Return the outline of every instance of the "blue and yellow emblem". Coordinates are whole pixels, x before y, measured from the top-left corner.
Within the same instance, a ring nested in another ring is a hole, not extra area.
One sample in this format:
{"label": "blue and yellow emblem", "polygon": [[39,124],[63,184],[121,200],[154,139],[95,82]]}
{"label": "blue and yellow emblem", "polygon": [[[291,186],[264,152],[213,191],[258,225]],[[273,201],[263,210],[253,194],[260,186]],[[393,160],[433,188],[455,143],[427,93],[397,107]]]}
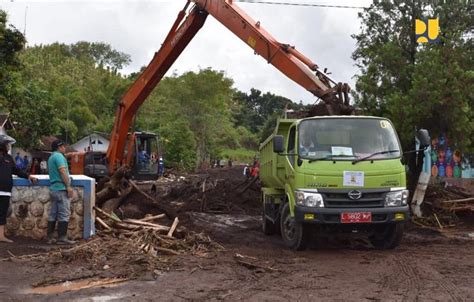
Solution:
{"label": "blue and yellow emblem", "polygon": [[425,19],[421,20],[416,18],[415,25],[415,29],[416,39],[417,43],[436,43],[438,40],[440,30],[439,29],[439,19],[438,18],[434,19]]}

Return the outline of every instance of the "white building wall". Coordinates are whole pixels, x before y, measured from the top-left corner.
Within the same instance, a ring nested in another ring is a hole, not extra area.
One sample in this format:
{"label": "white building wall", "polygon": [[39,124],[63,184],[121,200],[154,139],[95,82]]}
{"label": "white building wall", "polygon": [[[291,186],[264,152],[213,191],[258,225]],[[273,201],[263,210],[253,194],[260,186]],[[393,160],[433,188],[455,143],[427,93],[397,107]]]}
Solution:
{"label": "white building wall", "polygon": [[83,138],[71,146],[71,147],[80,152],[81,151],[87,151],[89,146],[91,151],[93,151],[106,152],[108,148],[109,144],[109,140],[97,134],[91,134],[91,135]]}

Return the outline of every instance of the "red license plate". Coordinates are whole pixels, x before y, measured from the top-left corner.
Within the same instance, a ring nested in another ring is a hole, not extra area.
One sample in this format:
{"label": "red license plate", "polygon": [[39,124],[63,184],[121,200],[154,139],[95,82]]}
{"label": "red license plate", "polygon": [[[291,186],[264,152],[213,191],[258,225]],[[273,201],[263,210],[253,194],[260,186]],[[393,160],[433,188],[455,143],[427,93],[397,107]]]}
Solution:
{"label": "red license plate", "polygon": [[368,223],[372,221],[372,219],[371,212],[352,212],[350,213],[341,213],[341,223]]}

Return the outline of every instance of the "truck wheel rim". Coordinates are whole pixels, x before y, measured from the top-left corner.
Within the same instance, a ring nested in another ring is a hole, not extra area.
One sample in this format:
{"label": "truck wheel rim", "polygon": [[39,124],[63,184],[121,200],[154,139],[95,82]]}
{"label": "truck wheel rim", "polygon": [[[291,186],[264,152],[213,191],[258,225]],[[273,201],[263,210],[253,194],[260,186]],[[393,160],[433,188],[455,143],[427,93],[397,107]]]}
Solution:
{"label": "truck wheel rim", "polygon": [[293,219],[289,216],[285,218],[284,223],[284,230],[285,234],[288,239],[293,240],[295,236],[295,232],[294,219]]}

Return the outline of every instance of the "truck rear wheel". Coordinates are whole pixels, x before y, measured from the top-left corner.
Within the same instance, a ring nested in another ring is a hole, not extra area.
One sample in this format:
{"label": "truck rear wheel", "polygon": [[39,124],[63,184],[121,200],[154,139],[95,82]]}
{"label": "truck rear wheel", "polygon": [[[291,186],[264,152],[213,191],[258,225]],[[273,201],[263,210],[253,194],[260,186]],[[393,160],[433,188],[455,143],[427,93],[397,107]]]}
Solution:
{"label": "truck rear wheel", "polygon": [[295,221],[294,217],[291,217],[290,212],[290,207],[288,201],[283,207],[281,216],[280,225],[281,232],[282,238],[285,244],[290,248],[294,250],[304,250],[307,246],[309,239],[309,232],[306,227],[302,224]]}
{"label": "truck rear wheel", "polygon": [[393,249],[397,247],[400,243],[403,236],[404,228],[404,224],[395,223],[397,224],[390,224],[380,229],[375,231],[375,233],[369,237],[370,240],[374,247],[378,249]]}

